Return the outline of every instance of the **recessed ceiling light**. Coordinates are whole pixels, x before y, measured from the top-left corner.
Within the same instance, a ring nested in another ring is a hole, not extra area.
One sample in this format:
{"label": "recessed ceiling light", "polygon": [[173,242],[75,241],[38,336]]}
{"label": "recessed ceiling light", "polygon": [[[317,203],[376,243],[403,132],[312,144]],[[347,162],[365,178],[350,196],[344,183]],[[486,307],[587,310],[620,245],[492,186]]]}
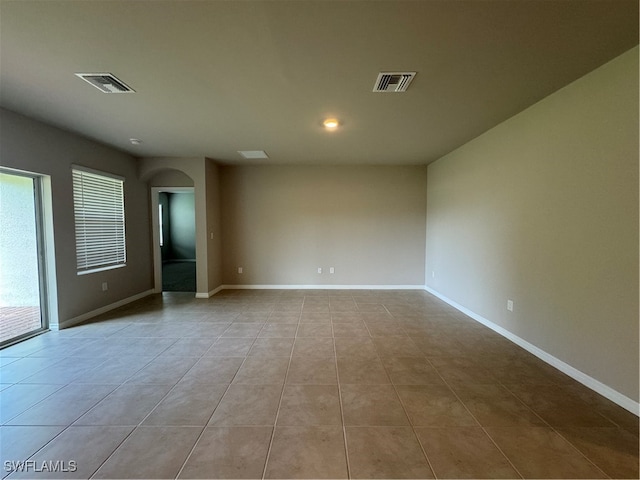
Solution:
{"label": "recessed ceiling light", "polygon": [[339,121],[337,119],[333,118],[329,118],[323,121],[323,123],[324,127],[330,130],[336,129],[339,125]]}
{"label": "recessed ceiling light", "polygon": [[244,158],[249,159],[267,159],[269,158],[265,151],[238,151],[238,153],[242,155]]}
{"label": "recessed ceiling light", "polygon": [[133,138],[130,138],[129,141],[132,145],[139,145],[143,142],[139,139]]}

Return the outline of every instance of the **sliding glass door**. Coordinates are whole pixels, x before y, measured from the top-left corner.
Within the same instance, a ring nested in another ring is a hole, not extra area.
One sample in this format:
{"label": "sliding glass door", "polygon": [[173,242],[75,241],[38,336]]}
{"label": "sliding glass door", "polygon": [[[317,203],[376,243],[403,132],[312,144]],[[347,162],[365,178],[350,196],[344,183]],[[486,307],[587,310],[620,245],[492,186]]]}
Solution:
{"label": "sliding glass door", "polygon": [[39,332],[47,327],[47,319],[44,307],[45,283],[43,279],[43,269],[41,181],[38,176],[20,172],[0,169],[0,347],[10,344]]}

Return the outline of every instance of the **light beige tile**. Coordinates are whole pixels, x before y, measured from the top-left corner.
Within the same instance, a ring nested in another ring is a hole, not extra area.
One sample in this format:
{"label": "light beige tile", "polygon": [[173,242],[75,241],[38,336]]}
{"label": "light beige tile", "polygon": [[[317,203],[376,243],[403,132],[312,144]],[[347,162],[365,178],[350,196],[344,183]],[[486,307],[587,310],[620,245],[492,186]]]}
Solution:
{"label": "light beige tile", "polygon": [[198,357],[178,357],[169,356],[165,357],[158,357],[127,380],[127,383],[142,384],[158,384],[173,385],[178,382],[187,371],[198,361]]}
{"label": "light beige tile", "polygon": [[114,390],[117,385],[75,385],[71,384],[62,388],[8,422],[9,425],[69,425]]}
{"label": "light beige tile", "polygon": [[405,356],[423,357],[423,355],[414,342],[407,335],[392,336],[374,337],[372,340],[378,353],[381,357],[390,356],[396,357]]}
{"label": "light beige tile", "polygon": [[244,361],[244,357],[219,357],[213,356],[211,357],[202,357],[187,373],[184,377],[184,379],[200,383],[219,384],[227,384],[232,381],[236,373]]}
{"label": "light beige tile", "polygon": [[[133,429],[133,427],[91,426],[71,426],[54,439],[29,460],[34,461],[40,471],[16,472],[10,478],[89,478],[115,450]],[[57,461],[61,462],[54,471],[43,469],[44,465]]]}
{"label": "light beige tile", "polygon": [[3,389],[0,398],[0,424],[8,421],[12,418],[28,409],[63,387],[61,385],[45,384],[15,384]]}
{"label": "light beige tile", "polygon": [[283,426],[324,425],[342,425],[340,406],[340,401],[337,386],[331,385],[287,385],[284,390],[277,421],[277,425]]}
{"label": "light beige tile", "polygon": [[261,330],[264,324],[258,323],[233,323],[228,327],[222,335],[223,338],[230,337],[256,338]]}
{"label": "light beige tile", "polygon": [[146,416],[162,399],[170,390],[172,386],[164,385],[145,385],[125,384],[118,388],[76,421],[76,425],[119,425],[124,426],[129,425],[137,426]]}
{"label": "light beige tile", "polygon": [[254,338],[219,338],[206,353],[205,356],[220,356],[235,357],[247,355],[255,340]]}
{"label": "light beige tile", "polygon": [[17,383],[31,376],[44,369],[60,362],[61,359],[52,360],[51,358],[22,358],[2,367],[2,383]]}
{"label": "light beige tile", "polygon": [[291,310],[275,311],[269,316],[268,321],[270,323],[295,324],[298,324],[300,320],[301,306],[297,307],[293,306]]}
{"label": "light beige tile", "polygon": [[337,384],[336,368],[335,357],[321,357],[311,356],[307,357],[299,356],[300,357],[293,356],[291,360],[286,382],[289,384]]}
{"label": "light beige tile", "polygon": [[300,325],[297,332],[296,337],[332,337],[332,329],[330,324],[326,323],[306,323]]}
{"label": "light beige tile", "polygon": [[490,479],[505,478],[518,478],[519,474],[480,427],[457,427],[437,428],[417,427],[416,432],[435,473],[438,478],[486,478]]}
{"label": "light beige tile", "polygon": [[65,428],[67,425],[53,426],[5,426],[0,426],[0,437],[3,439],[0,442],[0,459],[4,468],[4,461],[15,462],[24,461],[45,445]]}
{"label": "light beige tile", "polygon": [[243,323],[266,323],[269,316],[269,312],[243,312],[238,315],[234,318],[234,322]]}
{"label": "light beige tile", "polygon": [[507,388],[511,391],[530,408],[544,420],[552,426],[557,427],[610,427],[615,426],[611,421],[569,390],[557,385],[550,386],[546,385],[535,385],[522,384],[518,385],[507,385]]}
{"label": "light beige tile", "polygon": [[330,314],[331,312],[330,308],[328,303],[324,304],[309,304],[306,300],[302,310],[302,317],[308,316],[308,314]]}
{"label": "light beige tile", "polygon": [[144,420],[143,425],[190,426],[205,426],[226,390],[228,386],[220,384],[208,384],[186,383],[180,382],[173,389]]}
{"label": "light beige tile", "polygon": [[410,427],[346,427],[347,445],[351,478],[364,478],[368,479],[379,478],[391,479],[412,478],[435,478],[424,455],[413,431]]}
{"label": "light beige tile", "polygon": [[[124,384],[118,391],[173,388],[105,463],[98,477],[174,477],[188,458],[180,477],[262,477],[274,422],[281,433],[274,440],[268,476],[347,476],[340,403],[347,423],[352,477],[421,475],[422,453],[416,454],[406,414],[419,426],[414,427],[439,477],[517,477],[496,451],[502,449],[525,477],[638,477],[638,418],[588,390],[425,292],[389,291],[224,291],[205,301],[188,294],[154,295],[102,316],[87,324],[60,332],[50,332],[0,351],[0,420],[17,424],[0,427],[2,459],[77,455],[87,459],[79,474],[97,469],[120,434],[134,426],[68,426],[90,410],[99,422],[137,422],[156,398],[114,395],[100,403],[111,391]],[[231,381],[262,382],[282,376],[278,367],[260,358],[291,357],[291,369],[284,385],[240,385]],[[381,381],[380,362],[394,384],[352,385],[346,381]],[[555,426],[555,430],[540,426],[533,410]],[[189,452],[207,421],[209,425],[189,458]],[[65,382],[58,384],[11,384],[29,378],[31,382]],[[194,425],[195,435],[180,433],[183,425]],[[361,431],[365,446],[357,453],[357,431]],[[305,428],[330,427],[332,432]],[[253,359],[238,372],[246,357]],[[438,378],[443,376],[451,391]],[[300,340],[294,354],[294,339]],[[350,311],[354,301],[358,311]]]}
{"label": "light beige tile", "polygon": [[162,352],[162,356],[194,356],[199,357],[205,354],[216,340],[215,338],[182,338],[172,345],[166,350]]}
{"label": "light beige tile", "polygon": [[405,331],[404,331],[399,323],[394,321],[386,320],[366,320],[365,322],[366,326],[372,337],[402,336],[406,335]]}
{"label": "light beige tile", "polygon": [[370,358],[354,356],[348,357],[339,357],[337,360],[339,380],[340,384],[387,384],[391,383],[381,361],[377,358]]}
{"label": "light beige tile", "polygon": [[412,385],[410,386],[397,386],[397,391],[410,419],[411,424],[415,426],[478,426],[477,422],[456,397],[449,387],[445,385]]}
{"label": "light beige tile", "polygon": [[96,384],[119,384],[124,382],[151,362],[155,358],[150,356],[118,356],[110,358],[102,364],[74,378],[73,383]]}
{"label": "light beige tile", "polygon": [[294,338],[257,338],[248,353],[249,356],[290,356],[292,351]]}
{"label": "light beige tile", "polygon": [[265,426],[274,424],[282,390],[282,386],[272,385],[231,385],[216,409],[209,423],[210,426],[247,426],[260,425]]}
{"label": "light beige tile", "polygon": [[330,337],[299,337],[295,339],[293,353],[294,357],[304,356],[332,357],[334,354],[334,348],[333,339]]}
{"label": "light beige tile", "polygon": [[162,479],[176,477],[202,430],[202,427],[143,427],[136,428],[114,453],[98,470],[92,478],[128,479],[137,478],[147,479],[151,478]]}
{"label": "light beige tile", "polygon": [[341,392],[345,426],[399,426],[410,425],[393,386],[389,385],[350,385],[341,385]]}
{"label": "light beige tile", "polygon": [[547,426],[544,421],[502,385],[482,384],[477,385],[471,384],[465,385],[454,385],[452,388],[467,408],[482,426]]}
{"label": "light beige tile", "polygon": [[486,427],[486,431],[493,439],[524,478],[606,478],[606,475],[556,432],[552,428],[542,427]]}
{"label": "light beige tile", "polygon": [[382,357],[382,362],[392,382],[397,385],[416,385],[443,384],[443,380],[438,373],[425,358],[419,357]]}
{"label": "light beige tile", "polygon": [[370,333],[363,321],[357,320],[353,322],[333,323],[333,333],[334,337],[349,337],[360,336],[369,337]]}
{"label": "light beige tile", "polygon": [[265,478],[286,478],[295,479],[318,478],[347,478],[347,470],[343,432],[341,427],[329,426],[279,427],[275,430],[273,442],[266,469]]}
{"label": "light beige tile", "polygon": [[639,465],[639,442],[638,437],[619,427],[568,427],[559,429],[559,433],[579,450],[608,475],[612,478],[640,478]]}
{"label": "light beige tile", "polygon": [[303,311],[300,317],[300,324],[313,323],[319,323],[331,325],[331,316],[330,312],[307,312]]}
{"label": "light beige tile", "polygon": [[233,384],[247,384],[260,385],[273,384],[280,385],[284,383],[289,363],[289,357],[262,357],[250,356],[245,361],[238,371],[233,380]]}
{"label": "light beige tile", "polygon": [[207,427],[199,440],[181,472],[178,478],[197,478],[208,479],[219,478],[242,479],[261,479],[272,434],[272,427]]}
{"label": "light beige tile", "polygon": [[260,332],[259,335],[260,338],[288,338],[295,337],[298,326],[297,324],[273,323],[267,323]]}
{"label": "light beige tile", "polygon": [[347,337],[335,338],[334,343],[335,341],[336,357],[343,357],[358,356],[370,358],[378,358],[377,350],[376,349],[371,338],[363,336],[358,336],[354,337]]}

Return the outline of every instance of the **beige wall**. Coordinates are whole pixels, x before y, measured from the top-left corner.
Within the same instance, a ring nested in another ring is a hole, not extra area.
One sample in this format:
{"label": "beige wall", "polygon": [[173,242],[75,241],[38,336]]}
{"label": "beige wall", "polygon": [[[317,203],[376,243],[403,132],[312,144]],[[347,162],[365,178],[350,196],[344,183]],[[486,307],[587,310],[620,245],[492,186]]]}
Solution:
{"label": "beige wall", "polygon": [[193,179],[181,171],[173,169],[168,169],[159,171],[152,176],[149,180],[148,183],[150,187],[193,187],[194,185]]}
{"label": "beige wall", "polygon": [[[53,233],[55,244],[55,267],[57,274],[57,316],[60,324],[64,323],[98,309],[149,291],[152,287],[151,241],[147,184],[139,181],[137,177],[137,163],[133,157],[92,141],[38,122],[0,108],[0,162],[2,166],[50,176],[53,223]],[[127,252],[127,267],[78,276],[76,270],[75,233],[71,168],[74,163],[125,177],[124,187]],[[108,291],[102,292],[102,282],[108,282]]]}
{"label": "beige wall", "polygon": [[208,248],[208,278],[209,292],[213,291],[218,287],[222,285],[222,254],[221,195],[220,190],[219,167],[212,159],[206,159],[205,165],[206,185],[207,222],[208,240],[207,244]]}
{"label": "beige wall", "polygon": [[[424,285],[426,167],[334,166],[321,167],[299,166],[257,166],[235,167],[221,167],[222,217],[222,259],[224,284],[318,285]],[[240,276],[236,269],[243,266],[244,273]],[[329,267],[335,267],[335,274],[329,274]],[[318,266],[323,268],[323,274],[316,273]]]}
{"label": "beige wall", "polygon": [[[429,166],[427,213],[427,283],[430,288],[523,339],[636,402],[638,401],[638,333],[638,51],[637,47],[549,97]],[[514,312],[506,311],[507,298],[514,300]]]}

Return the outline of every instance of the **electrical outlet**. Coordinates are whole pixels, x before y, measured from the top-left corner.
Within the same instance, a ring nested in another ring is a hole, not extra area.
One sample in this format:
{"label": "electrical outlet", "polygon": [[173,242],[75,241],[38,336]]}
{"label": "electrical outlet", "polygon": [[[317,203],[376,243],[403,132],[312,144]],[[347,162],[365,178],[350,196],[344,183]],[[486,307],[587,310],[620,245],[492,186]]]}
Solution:
{"label": "electrical outlet", "polygon": [[335,271],[334,267],[330,267],[329,272],[330,274],[334,274],[335,272]]}
{"label": "electrical outlet", "polygon": [[318,267],[317,272],[318,274],[322,274],[322,268],[320,267]]}
{"label": "electrical outlet", "polygon": [[513,312],[514,306],[513,301],[511,300],[507,300],[507,310]]}
{"label": "electrical outlet", "polygon": [[237,274],[242,274],[243,272],[243,267],[238,267],[237,272],[239,273]]}
{"label": "electrical outlet", "polygon": [[435,271],[432,271],[431,274],[432,274],[432,278],[435,278],[436,274]]}
{"label": "electrical outlet", "polygon": [[103,292],[108,290],[108,284],[107,282],[103,282],[102,285],[102,290]]}

